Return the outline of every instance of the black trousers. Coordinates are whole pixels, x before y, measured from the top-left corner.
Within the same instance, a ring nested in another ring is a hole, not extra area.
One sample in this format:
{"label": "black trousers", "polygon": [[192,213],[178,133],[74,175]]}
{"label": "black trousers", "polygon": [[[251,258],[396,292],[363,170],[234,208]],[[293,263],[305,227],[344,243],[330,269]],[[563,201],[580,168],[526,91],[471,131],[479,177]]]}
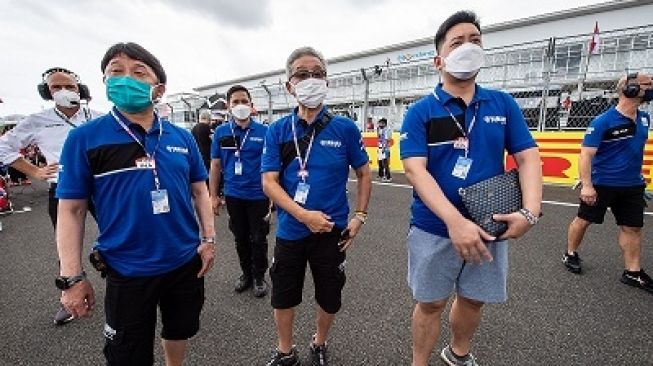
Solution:
{"label": "black trousers", "polygon": [[269,232],[269,223],[264,219],[268,212],[269,206],[269,199],[257,200],[246,200],[226,195],[225,199],[229,216],[229,227],[235,238],[236,248],[243,274],[258,279],[262,279],[268,267],[268,261],[267,254],[268,248],[267,235]]}
{"label": "black trousers", "polygon": [[[57,184],[51,184],[48,193],[48,213],[52,224],[54,229],[56,229],[57,219],[58,204],[59,200],[55,196]],[[88,210],[93,217],[97,223],[97,219],[95,209],[93,202],[89,198],[88,203]]]}
{"label": "black trousers", "polygon": [[379,168],[378,173],[379,178],[384,177],[390,180],[391,176],[391,175],[389,167],[389,159],[385,158],[387,159],[379,160],[378,161]]}

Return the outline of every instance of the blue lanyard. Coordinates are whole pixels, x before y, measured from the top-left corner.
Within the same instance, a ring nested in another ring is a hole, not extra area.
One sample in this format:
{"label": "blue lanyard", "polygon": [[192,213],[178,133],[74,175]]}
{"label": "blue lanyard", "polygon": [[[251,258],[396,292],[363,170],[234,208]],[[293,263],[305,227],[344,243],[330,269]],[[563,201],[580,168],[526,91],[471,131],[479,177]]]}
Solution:
{"label": "blue lanyard", "polygon": [[160,183],[156,167],[156,163],[155,156],[160,144],[163,130],[163,126],[159,118],[155,115],[157,121],[159,125],[159,132],[158,139],[152,154],[149,153],[142,142],[137,138],[127,125],[118,114],[117,115],[113,109],[110,112],[119,125],[131,136],[133,140],[137,142],[143,149],[147,157],[155,162],[153,170],[154,180],[157,192],[160,190]]}
{"label": "blue lanyard", "polygon": [[472,130],[475,125],[476,117],[478,113],[480,103],[476,101],[474,115],[470,123],[469,127],[466,132],[463,127],[448,107],[444,103],[437,94],[435,90],[432,93],[435,98],[449,114],[452,119],[455,123],[457,127],[463,135],[467,140],[467,145],[465,149],[465,157],[467,157],[469,149],[470,140],[469,137],[471,134]]}
{"label": "blue lanyard", "polygon": [[[234,144],[236,145],[236,151],[235,155],[238,159],[240,162],[240,153],[243,149],[243,147],[246,141],[248,136],[251,129],[251,127],[248,127],[248,128],[240,144],[240,145],[236,142],[236,138],[234,126],[236,121],[232,121],[232,123],[230,123],[230,125],[232,136],[234,140]],[[251,125],[251,120],[250,123]]]}

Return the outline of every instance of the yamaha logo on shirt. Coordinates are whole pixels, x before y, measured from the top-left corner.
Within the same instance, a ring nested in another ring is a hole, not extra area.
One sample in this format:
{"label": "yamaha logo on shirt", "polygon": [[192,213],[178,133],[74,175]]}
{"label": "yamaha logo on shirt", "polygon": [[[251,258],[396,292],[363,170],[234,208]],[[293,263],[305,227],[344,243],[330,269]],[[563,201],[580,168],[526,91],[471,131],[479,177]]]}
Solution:
{"label": "yamaha logo on shirt", "polygon": [[65,125],[62,123],[51,123],[53,124],[49,124],[45,125],[45,129],[46,128],[61,127]]}
{"label": "yamaha logo on shirt", "polygon": [[406,132],[402,133],[400,135],[400,140],[403,141],[407,139],[408,139],[408,133]]}
{"label": "yamaha logo on shirt", "polygon": [[262,143],[264,142],[264,139],[261,137],[250,137],[247,139],[253,142]]}
{"label": "yamaha logo on shirt", "polygon": [[507,120],[505,116],[486,116],[482,119],[487,123],[493,123],[498,124],[505,125]]}
{"label": "yamaha logo on shirt", "polygon": [[185,154],[188,154],[188,148],[182,147],[173,146],[167,145],[169,146],[166,146],[167,151],[170,152]]}
{"label": "yamaha logo on shirt", "polygon": [[338,148],[342,146],[342,142],[337,140],[321,140],[320,143],[323,146],[327,147]]}
{"label": "yamaha logo on shirt", "polygon": [[589,135],[594,131],[594,127],[588,127],[586,131],[586,134]]}
{"label": "yamaha logo on shirt", "polygon": [[649,121],[647,117],[643,116],[641,118],[642,125],[645,127],[649,127]]}

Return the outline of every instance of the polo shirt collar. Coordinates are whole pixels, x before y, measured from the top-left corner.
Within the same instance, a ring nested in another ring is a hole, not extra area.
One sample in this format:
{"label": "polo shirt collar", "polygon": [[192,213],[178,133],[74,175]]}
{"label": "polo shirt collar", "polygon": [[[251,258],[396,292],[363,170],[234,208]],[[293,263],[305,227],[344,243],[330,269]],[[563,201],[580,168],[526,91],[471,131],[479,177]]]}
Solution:
{"label": "polo shirt collar", "polygon": [[[304,128],[308,128],[308,122],[299,117],[298,113],[299,107],[295,107],[293,110],[293,114],[295,119],[298,123],[300,125]],[[327,112],[327,107],[323,104],[322,108],[318,114],[315,118],[315,122],[316,121],[323,116],[323,114]]]}
{"label": "polo shirt collar", "polygon": [[255,129],[255,125],[254,121],[250,116],[250,121],[249,125],[245,128],[243,128],[237,124],[233,118],[229,121],[229,122],[234,130],[245,130],[250,129],[254,130]]}
{"label": "polo shirt collar", "polygon": [[[164,124],[164,120],[162,119],[155,113],[154,122],[150,131],[145,133],[158,133],[160,126]],[[130,121],[114,106],[112,110],[118,117],[122,119],[123,122],[126,122],[126,125],[130,128],[135,125],[139,125]],[[114,127],[118,132],[124,130],[118,122],[114,120]],[[169,128],[164,128],[163,133],[166,134],[170,133]],[[159,123],[156,123],[157,119]]]}
{"label": "polo shirt collar", "polygon": [[[477,84],[475,84],[475,93],[470,104],[470,105],[478,102],[490,99],[490,93],[484,88]],[[442,83],[439,83],[436,87],[434,91],[440,99],[442,103],[446,105],[453,99],[458,99],[447,92],[442,88]]]}

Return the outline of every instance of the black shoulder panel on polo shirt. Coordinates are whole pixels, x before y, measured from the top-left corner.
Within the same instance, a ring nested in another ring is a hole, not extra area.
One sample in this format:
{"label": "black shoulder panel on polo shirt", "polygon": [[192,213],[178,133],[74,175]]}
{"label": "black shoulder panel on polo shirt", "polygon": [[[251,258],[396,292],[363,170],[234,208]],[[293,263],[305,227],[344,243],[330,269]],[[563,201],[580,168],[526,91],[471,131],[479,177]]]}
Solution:
{"label": "black shoulder panel on polo shirt", "polygon": [[136,165],[136,160],[146,156],[141,146],[135,142],[131,142],[133,143],[102,145],[86,151],[92,174],[96,175],[118,170],[135,167]]}
{"label": "black shoulder panel on polo shirt", "polygon": [[238,136],[235,137],[231,135],[224,135],[226,136],[222,136],[219,140],[219,146],[222,148],[235,148],[240,145],[240,137]]}
{"label": "black shoulder panel on polo shirt", "polygon": [[[455,121],[448,115],[430,119],[427,123],[427,144],[434,144],[452,141],[465,136],[456,125]],[[458,121],[465,121],[465,114],[459,114],[461,115],[455,116]]]}
{"label": "black shoulder panel on polo shirt", "polygon": [[636,134],[636,124],[631,122],[623,124],[607,129],[604,134],[602,140],[603,141],[607,142],[632,137]]}

